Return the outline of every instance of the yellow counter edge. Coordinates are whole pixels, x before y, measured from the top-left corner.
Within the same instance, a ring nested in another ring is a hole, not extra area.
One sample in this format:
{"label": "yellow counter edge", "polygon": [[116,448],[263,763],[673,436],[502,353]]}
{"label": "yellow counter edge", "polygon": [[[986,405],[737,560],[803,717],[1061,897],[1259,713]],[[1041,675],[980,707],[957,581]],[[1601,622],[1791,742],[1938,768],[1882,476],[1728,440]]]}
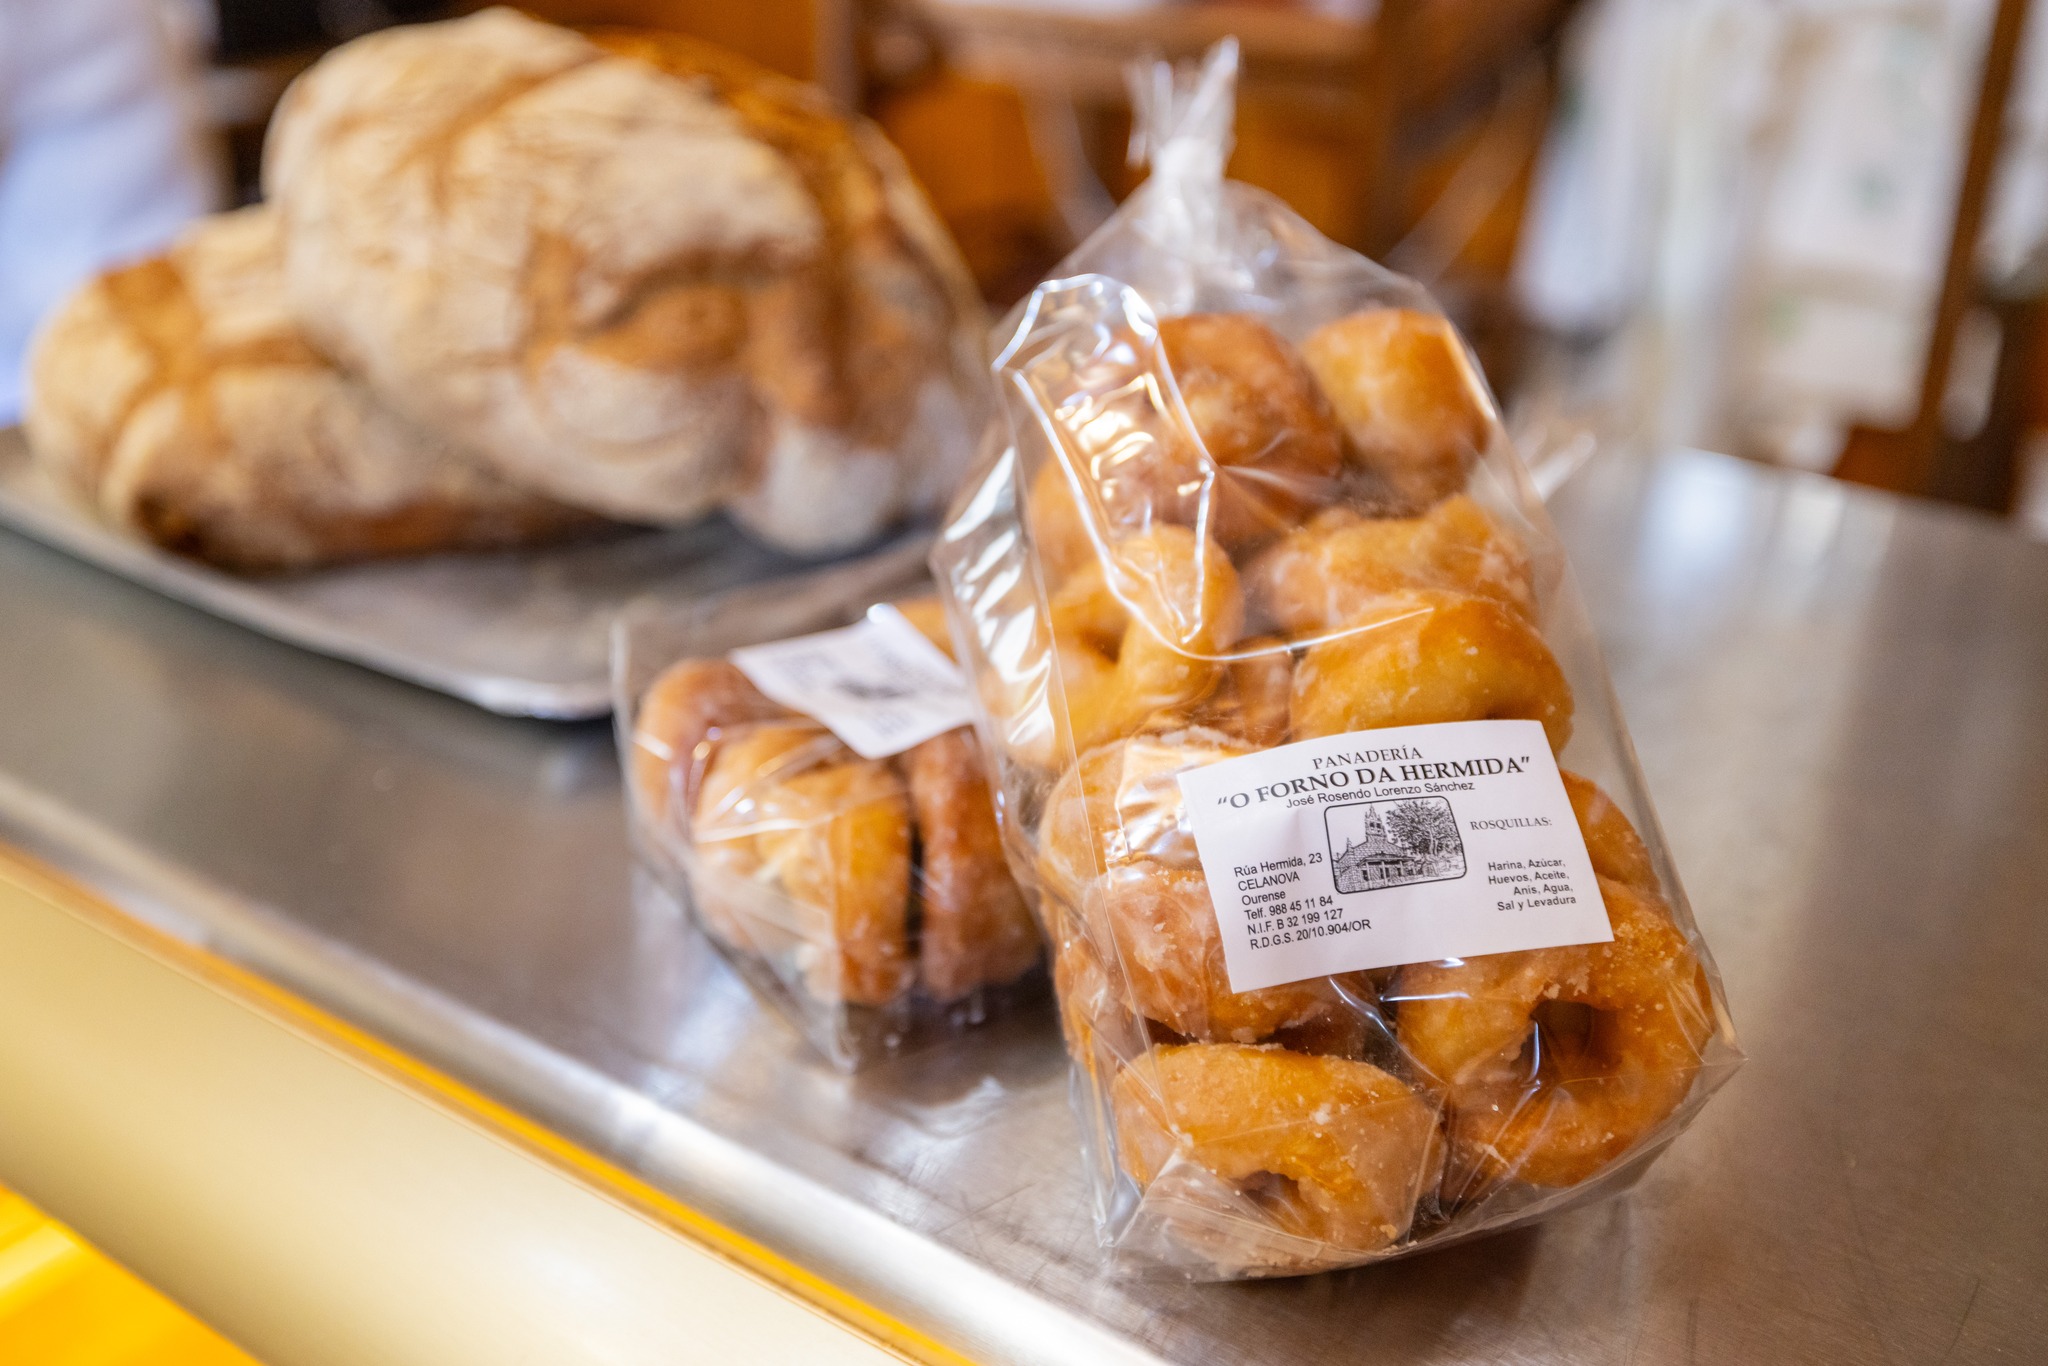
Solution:
{"label": "yellow counter edge", "polygon": [[[782,1318],[721,1294],[720,1312],[759,1318],[758,1340],[719,1342],[713,1324],[688,1323],[678,1339],[675,1311],[650,1322],[644,1296],[660,1294],[660,1251],[557,1191],[536,1191],[494,1155],[516,1154],[567,1191],[682,1242],[899,1360],[958,1366],[968,1357],[485,1096],[248,971],[139,922],[52,869],[0,845],[0,1182],[8,1182],[275,1365],[346,1360],[374,1345],[380,1360],[468,1361],[463,1342],[498,1335],[535,1361],[726,1360],[820,1359],[825,1346]],[[87,1169],[111,1147],[127,1159],[131,1201],[162,1201],[133,1215],[144,1224],[182,1207],[150,1178],[238,1191],[236,1168],[283,1182],[279,1216],[299,1225],[262,1234],[271,1253],[296,1242],[322,1275],[367,1274],[371,1292],[439,1304],[412,1343],[374,1342],[379,1329],[322,1303],[307,1309],[304,1338],[246,1303],[263,1292],[223,1277],[236,1256],[211,1270],[199,1263],[221,1243],[187,1207],[185,1250],[175,1229],[122,1228],[122,1197]],[[385,1248],[358,1226],[367,1216],[318,1185],[402,1162],[413,1200],[376,1213],[403,1243]],[[446,1295],[408,1294],[400,1270],[411,1256],[450,1275]],[[489,1265],[447,1265],[420,1243],[452,1236]],[[163,1051],[194,1068],[188,1083],[165,1073]],[[294,1190],[294,1145],[321,1148],[303,1153],[305,1190]],[[344,1254],[352,1244],[374,1264],[351,1273]],[[518,1290],[520,1303],[488,1304],[489,1296]],[[195,1182],[191,1164],[214,1164]],[[534,1209],[511,1208],[524,1193]]]}
{"label": "yellow counter edge", "polygon": [[0,1362],[55,1366],[259,1366],[254,1360],[17,1195],[0,1188]]}

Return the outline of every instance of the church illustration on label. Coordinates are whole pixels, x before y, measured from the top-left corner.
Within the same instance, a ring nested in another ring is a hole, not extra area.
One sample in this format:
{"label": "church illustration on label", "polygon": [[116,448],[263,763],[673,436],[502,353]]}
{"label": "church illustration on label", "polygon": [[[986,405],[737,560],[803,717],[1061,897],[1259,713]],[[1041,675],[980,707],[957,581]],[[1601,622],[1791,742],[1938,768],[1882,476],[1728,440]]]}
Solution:
{"label": "church illustration on label", "polygon": [[897,682],[866,679],[841,674],[834,677],[829,685],[842,697],[865,703],[891,702],[915,696],[918,689]]}
{"label": "church illustration on label", "polygon": [[1434,796],[1326,807],[1324,813],[1332,873],[1338,892],[1353,893],[1422,882],[1457,879],[1466,873],[1466,858],[1458,823],[1447,798]]}

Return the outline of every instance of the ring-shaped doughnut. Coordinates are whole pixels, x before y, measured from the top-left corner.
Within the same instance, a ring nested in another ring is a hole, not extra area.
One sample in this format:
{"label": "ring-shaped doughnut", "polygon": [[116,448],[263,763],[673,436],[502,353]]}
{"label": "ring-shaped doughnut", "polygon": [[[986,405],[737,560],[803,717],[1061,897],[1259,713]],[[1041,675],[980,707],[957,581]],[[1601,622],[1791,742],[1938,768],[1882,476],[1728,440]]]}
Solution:
{"label": "ring-shaped doughnut", "polygon": [[1025,499],[1024,519],[1035,555],[1048,584],[1057,585],[1094,558],[1094,545],[1059,460],[1047,459],[1032,480]]}
{"label": "ring-shaped doughnut", "polygon": [[[1327,402],[1294,349],[1262,322],[1243,314],[1199,314],[1168,319],[1159,324],[1160,349],[1180,395],[1186,420],[1162,407],[1164,395],[1147,381],[1135,390],[1150,395],[1141,432],[1121,423],[1085,425],[1070,432],[1067,453],[1044,463],[1031,479],[1024,514],[1041,566],[1055,585],[1087,562],[1095,548],[1164,524],[1199,529],[1232,553],[1255,550],[1330,498],[1343,463],[1343,440]],[[1115,437],[1104,444],[1095,426]]]}
{"label": "ring-shaped doughnut", "polygon": [[908,989],[914,974],[907,938],[912,846],[910,805],[902,780],[888,763],[860,759],[821,727],[807,723],[763,723],[718,745],[699,790],[690,833],[704,875],[692,880],[704,918],[738,947],[771,956],[778,942],[791,940],[808,991],[819,1000],[880,1006]]}
{"label": "ring-shaped doughnut", "polygon": [[1324,391],[1349,441],[1352,456],[1379,478],[1395,498],[1417,509],[1464,489],[1469,470],[1491,440],[1495,424],[1481,379],[1450,322],[1441,316],[1405,308],[1375,308],[1348,315],[1318,329],[1302,343],[1302,357]]}
{"label": "ring-shaped doughnut", "polygon": [[1252,746],[1212,729],[1190,729],[1134,736],[1087,751],[1061,777],[1048,795],[1035,840],[1038,878],[1046,894],[1078,910],[1084,888],[1103,872],[1140,860],[1171,868],[1192,869],[1199,865],[1177,775],[1188,769],[1253,752]]}
{"label": "ring-shaped doughnut", "polygon": [[1242,622],[1242,601],[1236,572],[1219,547],[1182,527],[1162,526],[1116,543],[1106,563],[1100,557],[1075,572],[1053,596],[1048,615],[1059,665],[1059,687],[1072,746],[1077,753],[1138,730],[1162,715],[1200,699],[1215,687],[1222,667],[1216,657],[1236,641]]}
{"label": "ring-shaped doughnut", "polygon": [[[1444,1158],[1438,1116],[1433,1105],[1394,1076],[1368,1063],[1241,1044],[1159,1046],[1120,1071],[1111,1089],[1121,1164],[1149,1195],[1168,1181],[1176,1198],[1199,1201],[1220,1181],[1235,1209],[1285,1233],[1353,1253],[1379,1251],[1407,1234],[1419,1200],[1437,1185]],[[1213,1178],[1175,1181],[1186,1168]]]}
{"label": "ring-shaped doughnut", "polygon": [[689,811],[709,753],[707,746],[722,730],[754,722],[793,717],[793,713],[764,696],[737,668],[723,659],[686,659],[665,670],[645,691],[634,720],[629,778],[640,808],[652,828],[664,829],[672,808]]}
{"label": "ring-shaped doughnut", "polygon": [[1104,961],[1133,1009],[1184,1038],[1212,1042],[1254,1043],[1288,1030],[1363,1009],[1361,994],[1371,991],[1361,976],[1320,977],[1243,992],[1233,991],[1227,974],[1221,935],[1208,881],[1200,870],[1173,869],[1144,859],[1111,868],[1085,891],[1082,915],[1096,944],[1114,947]]}
{"label": "ring-shaped doughnut", "polygon": [[[1070,1054],[1093,1074],[1104,1071],[1105,1060],[1128,1062],[1149,1045],[1187,1042],[1164,1024],[1133,1011],[1130,994],[1106,966],[1088,934],[1076,925],[1061,937],[1055,956],[1054,984]],[[1392,1031],[1372,998],[1361,995],[1372,986],[1364,973],[1344,977],[1347,1008],[1329,1010],[1273,1032],[1268,1042],[1298,1053],[1362,1059],[1377,1045],[1385,1049]]]}
{"label": "ring-shaped doughnut", "polygon": [[[1275,537],[1329,497],[1343,461],[1342,439],[1326,399],[1294,349],[1262,321],[1244,313],[1204,313],[1163,319],[1158,336],[1196,436],[1212,461],[1213,479],[1206,491],[1206,530],[1228,551],[1242,554]],[[1177,487],[1200,487],[1206,472],[1194,461],[1184,461],[1191,467],[1173,474]]]}
{"label": "ring-shaped doughnut", "polygon": [[1412,1059],[1443,1086],[1453,1115],[1454,1181],[1465,1195],[1508,1177],[1539,1186],[1570,1186],[1588,1180],[1656,1130],[1688,1094],[1714,1024],[1703,971],[1662,899],[1603,878],[1599,885],[1613,932],[1613,941],[1405,966],[1387,1000],[1397,1005],[1399,1041]]}
{"label": "ring-shaped doughnut", "polygon": [[733,948],[760,955],[793,933],[775,899],[783,894],[779,875],[769,867],[754,834],[762,792],[783,777],[838,758],[841,744],[817,725],[793,717],[783,721],[736,727],[703,750],[690,818],[682,836],[689,853],[691,899],[700,919],[715,938]]}
{"label": "ring-shaped doughnut", "polygon": [[1291,634],[1300,635],[1334,628],[1375,597],[1404,589],[1447,589],[1495,599],[1533,622],[1536,608],[1531,560],[1522,543],[1468,496],[1456,493],[1417,516],[1367,518],[1347,508],[1329,508],[1264,551],[1249,567],[1244,580],[1252,614]]}
{"label": "ring-shaped doughnut", "polygon": [[1561,750],[1570,737],[1574,700],[1561,670],[1543,639],[1525,619],[1492,599],[1439,591],[1419,590],[1385,596],[1351,619],[1343,635],[1310,647],[1295,672],[1292,717],[1294,737],[1300,739],[1387,727],[1486,719],[1527,719],[1542,722],[1554,750]]}
{"label": "ring-shaped doughnut", "polygon": [[1600,877],[1616,881],[1643,893],[1658,894],[1660,884],[1648,849],[1620,807],[1592,781],[1568,770],[1559,771],[1588,849],[1593,868]]}
{"label": "ring-shaped doughnut", "polygon": [[1147,1033],[1114,984],[1091,940],[1076,922],[1054,907],[1048,919],[1055,940],[1053,981],[1069,1055],[1106,1088],[1110,1071],[1142,1053],[1149,1041]]}
{"label": "ring-shaped doughnut", "polygon": [[1188,726],[1221,732],[1256,748],[1274,747],[1288,741],[1291,718],[1294,661],[1290,646],[1278,637],[1265,636],[1239,641],[1224,666],[1216,689],[1184,712]]}
{"label": "ring-shaped doughnut", "polygon": [[1006,862],[982,759],[972,734],[963,727],[914,746],[902,759],[917,830],[920,856],[918,886],[921,926],[918,942],[919,976],[927,992],[942,1003],[958,1000],[978,988],[1012,982],[1036,965],[1042,954],[1042,939]]}
{"label": "ring-shaped doughnut", "polygon": [[[764,697],[730,662],[685,659],[662,674],[644,695],[634,728],[631,773],[637,804],[656,830],[688,848],[693,899],[714,938],[759,957],[790,949],[804,965],[807,985],[822,999],[877,1005],[898,995],[910,983],[911,829],[916,831],[915,903],[921,914],[916,969],[929,993],[942,1003],[1022,976],[1041,956],[1040,935],[1007,869],[980,754],[965,729],[937,736],[889,764],[860,760],[824,730]],[[941,650],[951,651],[939,602],[928,595],[894,604],[912,624]],[[691,811],[688,829],[663,827],[677,809]]]}

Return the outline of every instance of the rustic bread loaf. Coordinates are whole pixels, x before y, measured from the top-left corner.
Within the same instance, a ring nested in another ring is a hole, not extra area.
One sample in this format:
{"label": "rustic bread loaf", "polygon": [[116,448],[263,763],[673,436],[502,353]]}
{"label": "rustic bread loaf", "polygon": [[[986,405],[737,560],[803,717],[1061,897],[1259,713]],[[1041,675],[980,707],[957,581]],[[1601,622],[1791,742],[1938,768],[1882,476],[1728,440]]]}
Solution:
{"label": "rustic bread loaf", "polygon": [[315,340],[416,420],[473,446],[507,476],[565,501],[628,520],[676,523],[724,504],[766,540],[806,553],[847,548],[936,497],[970,442],[979,316],[963,269],[890,148],[863,123],[834,116],[817,92],[691,40],[636,31],[574,32],[494,9],[461,20],[381,31],[328,55],[287,92],[266,146],[265,187],[286,218],[290,298]]}
{"label": "rustic bread loaf", "polygon": [[162,256],[104,274],[79,290],[47,321],[33,354],[27,429],[39,464],[109,521],[183,554],[242,571],[292,569],[349,559],[441,549],[500,547],[531,542],[595,519],[509,485],[465,453],[395,415],[308,345],[284,304],[279,224],[270,211],[255,207],[197,222]]}

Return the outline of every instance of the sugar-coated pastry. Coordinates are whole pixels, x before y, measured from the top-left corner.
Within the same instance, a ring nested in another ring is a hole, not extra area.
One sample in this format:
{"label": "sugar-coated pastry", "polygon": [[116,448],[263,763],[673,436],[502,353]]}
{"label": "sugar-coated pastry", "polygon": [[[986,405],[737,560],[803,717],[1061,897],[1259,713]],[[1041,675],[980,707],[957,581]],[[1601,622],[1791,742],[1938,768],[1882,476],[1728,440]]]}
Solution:
{"label": "sugar-coated pastry", "polygon": [[689,810],[710,755],[708,745],[724,730],[754,722],[790,718],[794,713],[763,695],[735,666],[723,659],[685,659],[665,670],[644,693],[634,721],[630,778],[636,798],[651,826],[662,827],[674,806]]}
{"label": "sugar-coated pastry", "polygon": [[1347,508],[1330,508],[1281,539],[1250,565],[1244,579],[1253,612],[1283,631],[1298,635],[1337,627],[1380,595],[1405,589],[1443,589],[1492,598],[1534,621],[1536,612],[1531,561],[1522,543],[1467,495],[1457,493],[1413,517],[1368,517]]}
{"label": "sugar-coated pastry", "polygon": [[[1156,1047],[1120,1072],[1111,1088],[1120,1160],[1141,1187],[1172,1176],[1180,1164],[1210,1175],[1251,1214],[1296,1237],[1350,1252],[1374,1252],[1407,1234],[1419,1201],[1437,1185],[1444,1157],[1436,1108],[1400,1080],[1370,1063],[1230,1043]],[[1192,1182],[1175,1189],[1180,1198],[1201,1200],[1206,1192]]]}
{"label": "sugar-coated pastry", "polygon": [[1084,753],[1052,788],[1036,833],[1037,874],[1045,893],[1077,909],[1084,888],[1101,874],[1140,859],[1165,868],[1198,868],[1197,855],[1177,776],[1187,769],[1254,752],[1252,747],[1222,731],[1192,728],[1126,738]]}
{"label": "sugar-coated pastry", "polygon": [[1294,675],[1293,730],[1297,739],[1388,727],[1489,719],[1527,719],[1542,722],[1554,749],[1561,749],[1570,736],[1574,706],[1569,686],[1548,647],[1527,620],[1492,599],[1438,591],[1415,591],[1384,596],[1346,624],[1345,634],[1309,648]]}
{"label": "sugar-coated pastry", "polygon": [[903,780],[888,763],[860,759],[814,722],[765,723],[719,746],[700,787],[690,838],[700,860],[726,883],[712,897],[714,919],[740,922],[739,943],[760,945],[762,926],[795,931],[798,958],[811,993],[821,1000],[880,1005],[905,991],[916,972],[907,938],[911,867],[911,814]]}
{"label": "sugar-coated pastry", "polygon": [[1438,315],[1406,308],[1377,308],[1354,313],[1317,329],[1302,344],[1302,354],[1339,419],[1355,457],[1400,501],[1419,508],[1464,489],[1470,468],[1490,441],[1495,423],[1481,381],[1451,323]]}
{"label": "sugar-coated pastry", "polygon": [[1073,415],[1065,454],[1045,461],[1033,476],[1025,500],[1025,519],[1050,583],[1061,583],[1116,541],[1168,524],[1193,529],[1234,555],[1256,550],[1330,499],[1343,465],[1342,440],[1328,405],[1295,351],[1265,324],[1241,314],[1199,314],[1163,320],[1157,334],[1182,402],[1178,408],[1154,393],[1148,429],[1134,430],[1128,419],[1104,420],[1084,409]]}
{"label": "sugar-coated pastry", "polygon": [[1345,985],[1324,977],[1239,993],[1231,990],[1209,884],[1200,870],[1180,870],[1141,859],[1109,870],[1083,893],[1084,916],[1097,943],[1113,946],[1115,969],[1133,1009],[1185,1038],[1214,1042],[1257,1042],[1349,1009]]}
{"label": "sugar-coated pastry", "polygon": [[[1591,1179],[1663,1122],[1688,1094],[1714,1025],[1703,973],[1663,899],[1604,878],[1600,884],[1613,934],[1612,942],[1483,956],[1403,967],[1393,992],[1402,1048],[1444,1088],[1453,1112],[1453,1195],[1467,1195],[1508,1178],[1539,1186],[1568,1186]],[[1556,1011],[1557,1005],[1581,1008],[1576,1014]]]}
{"label": "sugar-coated pastry", "polygon": [[931,996],[940,1001],[955,1001],[980,987],[1002,985],[1021,977],[1041,960],[1043,945],[1039,931],[1008,869],[980,752],[970,732],[959,728],[922,743],[903,756],[919,841],[918,901],[922,912],[917,964],[921,981]]}
{"label": "sugar-coated pastry", "polygon": [[1122,993],[1115,986],[1092,941],[1076,922],[1056,915],[1053,981],[1068,1052],[1082,1066],[1088,1069],[1100,1085],[1107,1087],[1117,1068],[1140,1054],[1148,1042],[1147,1034]]}
{"label": "sugar-coated pastry", "polygon": [[1190,710],[1187,717],[1193,725],[1221,731],[1255,747],[1269,747],[1287,741],[1290,724],[1294,661],[1287,643],[1273,636],[1241,640],[1233,648],[1217,690]]}
{"label": "sugar-coated pastry", "polygon": [[1649,851],[1621,808],[1597,785],[1575,772],[1559,771],[1584,836],[1595,874],[1648,894],[1657,894],[1660,886]]}
{"label": "sugar-coated pastry", "polygon": [[[779,914],[783,883],[755,835],[761,828],[761,800],[768,788],[793,775],[836,760],[848,753],[838,740],[816,724],[793,715],[777,721],[733,727],[712,745],[699,745],[687,823],[654,827],[654,836],[676,852],[690,873],[691,899],[699,919],[716,940],[735,949],[763,957],[786,946],[801,933],[792,916]],[[671,813],[685,786],[679,774],[669,785]]]}
{"label": "sugar-coated pastry", "polygon": [[[810,995],[827,1002],[877,1006],[896,1001],[920,983],[929,997],[947,1003],[1021,978],[1043,957],[1039,930],[1008,872],[983,763],[968,730],[946,732],[891,760],[862,760],[822,726],[771,701],[725,659],[685,659],[663,672],[643,696],[633,728],[630,779],[646,835],[690,872],[692,899],[711,934],[738,952],[758,957],[791,956]],[[933,602],[914,599],[898,605],[929,637],[943,641]]]}
{"label": "sugar-coated pastry", "polygon": [[[1267,325],[1246,314],[1206,313],[1164,319],[1158,333],[1191,425],[1214,469],[1203,512],[1207,534],[1235,555],[1274,538],[1329,498],[1342,463],[1342,441],[1328,404],[1296,352]],[[1194,467],[1177,473],[1178,481],[1202,480],[1203,470]]]}
{"label": "sugar-coated pastry", "polygon": [[1219,547],[1178,526],[1161,526],[1116,543],[1110,555],[1083,565],[1051,599],[1049,621],[1058,656],[1068,732],[1076,752],[1139,729],[1155,717],[1201,698],[1214,687],[1222,667],[1217,657],[1236,641],[1242,621],[1242,601],[1236,571]]}
{"label": "sugar-coated pastry", "polygon": [[1047,460],[1039,469],[1025,497],[1025,521],[1033,545],[1050,583],[1057,585],[1095,557],[1094,543],[1071,488],[1065,468],[1059,460]]}

